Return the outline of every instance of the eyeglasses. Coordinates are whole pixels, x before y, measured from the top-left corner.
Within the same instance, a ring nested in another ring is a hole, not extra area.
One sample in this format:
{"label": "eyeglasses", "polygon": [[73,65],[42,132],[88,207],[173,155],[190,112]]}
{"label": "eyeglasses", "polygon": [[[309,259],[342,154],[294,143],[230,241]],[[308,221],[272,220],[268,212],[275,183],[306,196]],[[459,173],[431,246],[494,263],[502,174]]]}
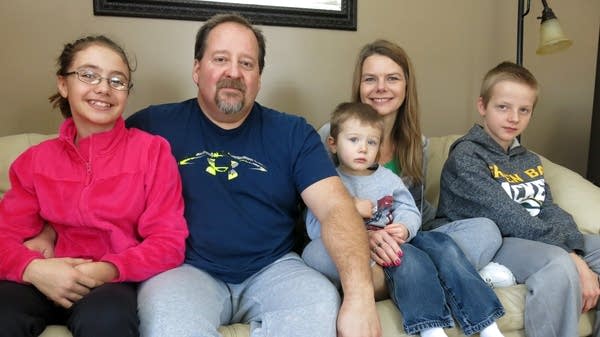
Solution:
{"label": "eyeglasses", "polygon": [[66,72],[64,76],[68,76],[76,74],[78,79],[82,82],[93,85],[97,85],[104,79],[106,80],[110,87],[116,90],[122,91],[126,91],[132,88],[133,84],[129,83],[126,78],[120,75],[114,75],[110,77],[103,77],[99,74],[93,71],[87,70],[79,70],[79,71]]}

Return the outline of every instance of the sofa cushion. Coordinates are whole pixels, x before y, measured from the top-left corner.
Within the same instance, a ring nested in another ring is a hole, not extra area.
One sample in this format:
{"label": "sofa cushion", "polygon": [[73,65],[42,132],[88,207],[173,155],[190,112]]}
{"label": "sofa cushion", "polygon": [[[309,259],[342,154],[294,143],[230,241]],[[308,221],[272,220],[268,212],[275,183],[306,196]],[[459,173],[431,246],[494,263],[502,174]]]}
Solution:
{"label": "sofa cushion", "polygon": [[45,330],[39,337],[72,337],[72,335],[66,327],[62,326],[52,325],[53,326],[48,326]]}
{"label": "sofa cushion", "polygon": [[31,146],[40,143],[41,141],[57,136],[55,135],[48,135],[29,133],[20,134],[0,137],[0,198],[10,187],[10,183],[8,179],[8,170],[12,162],[24,151]]}
{"label": "sofa cushion", "polygon": [[[598,213],[598,205],[600,205],[600,189],[587,181],[579,175],[542,157],[547,181],[551,186],[555,201],[562,207],[573,215],[581,230],[587,233],[600,233],[600,223]],[[506,337],[524,337],[523,325],[524,305],[526,287],[521,285],[511,287],[494,289],[506,310],[506,315],[498,320],[499,327]],[[427,156],[427,187],[425,193],[427,199],[435,206],[439,192],[439,182],[441,170],[448,154],[449,147],[460,135],[451,135],[442,137],[433,137],[429,139],[429,150]],[[57,135],[25,134],[0,137],[0,196],[9,188],[8,171],[10,163],[21,153],[30,146]],[[389,300],[376,302],[382,324],[384,337],[408,337],[402,330],[402,318],[393,302]],[[249,337],[249,326],[244,324],[234,324],[221,327],[220,330],[224,337]],[[594,319],[592,312],[581,316],[579,336],[590,336]],[[61,326],[49,326],[40,337],[72,337],[67,329]],[[459,329],[448,329],[448,336],[463,336]]]}
{"label": "sofa cushion", "polygon": [[461,136],[459,135],[447,135],[449,136],[437,137],[433,137],[429,138],[428,150],[426,154],[426,183],[425,196],[434,208],[437,208],[439,198],[440,182],[440,175],[444,164],[448,156],[450,146]]}
{"label": "sofa cushion", "polygon": [[[225,337],[249,337],[250,333],[249,325],[245,324],[234,324],[227,326],[222,326],[218,331]],[[52,325],[54,326],[48,326],[45,330],[39,337],[72,337],[72,335],[66,327],[62,326]]]}
{"label": "sofa cushion", "polygon": [[577,173],[555,163],[540,155],[543,164],[545,177],[547,182],[550,186],[553,198],[555,202],[572,215],[580,230],[585,233],[592,234],[600,234],[600,221],[598,209],[600,202],[600,197],[599,188],[587,180]]}

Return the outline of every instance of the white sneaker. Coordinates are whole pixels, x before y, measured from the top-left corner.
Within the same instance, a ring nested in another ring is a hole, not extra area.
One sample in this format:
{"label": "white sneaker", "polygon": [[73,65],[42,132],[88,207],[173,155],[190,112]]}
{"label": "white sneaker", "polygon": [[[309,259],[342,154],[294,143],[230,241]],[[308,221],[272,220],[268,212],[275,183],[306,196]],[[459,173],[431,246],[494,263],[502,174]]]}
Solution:
{"label": "white sneaker", "polygon": [[490,287],[494,288],[503,287],[507,287],[512,286],[516,284],[515,277],[509,269],[503,265],[495,262],[491,262],[488,264],[479,271],[481,277]]}

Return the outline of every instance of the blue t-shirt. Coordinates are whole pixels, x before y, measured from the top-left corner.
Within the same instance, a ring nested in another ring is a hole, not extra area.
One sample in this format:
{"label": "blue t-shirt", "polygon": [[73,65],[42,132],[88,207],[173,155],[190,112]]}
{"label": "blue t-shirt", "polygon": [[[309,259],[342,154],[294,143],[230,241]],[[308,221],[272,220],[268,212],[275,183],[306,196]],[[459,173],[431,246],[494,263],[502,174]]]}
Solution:
{"label": "blue t-shirt", "polygon": [[282,113],[263,107],[256,103],[245,121],[236,129],[224,130],[213,123],[203,114],[195,98],[179,103],[151,106],[131,116],[127,121],[127,127],[135,127],[163,137],[169,141],[181,174],[185,204],[185,215],[190,232],[186,249],[186,262],[197,267],[226,282],[239,283],[290,251],[294,244],[294,226],[298,213],[299,195],[305,188],[322,179],[337,174],[316,132],[303,118]]}

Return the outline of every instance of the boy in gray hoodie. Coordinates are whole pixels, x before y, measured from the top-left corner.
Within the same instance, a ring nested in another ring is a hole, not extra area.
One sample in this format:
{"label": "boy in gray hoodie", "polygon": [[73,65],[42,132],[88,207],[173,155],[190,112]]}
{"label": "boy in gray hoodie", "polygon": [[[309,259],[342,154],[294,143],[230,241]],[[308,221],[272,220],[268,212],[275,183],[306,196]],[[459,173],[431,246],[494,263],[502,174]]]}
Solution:
{"label": "boy in gray hoodie", "polygon": [[[496,223],[504,237],[503,243],[494,260],[508,267],[514,274],[518,283],[525,283],[529,291],[526,298],[525,330],[528,337],[563,337],[578,336],[578,324],[579,314],[596,307],[600,290],[597,274],[600,270],[600,235],[583,235],[570,215],[553,202],[551,191],[544,179],[544,171],[540,158],[522,146],[516,137],[527,128],[537,100],[538,86],[536,79],[527,69],[510,62],[503,62],[488,72],[484,78],[477,106],[483,124],[473,126],[469,132],[453,144],[442,172],[440,198],[437,216],[451,221],[474,217],[487,217]],[[599,317],[597,312],[594,336],[598,336]]]}

